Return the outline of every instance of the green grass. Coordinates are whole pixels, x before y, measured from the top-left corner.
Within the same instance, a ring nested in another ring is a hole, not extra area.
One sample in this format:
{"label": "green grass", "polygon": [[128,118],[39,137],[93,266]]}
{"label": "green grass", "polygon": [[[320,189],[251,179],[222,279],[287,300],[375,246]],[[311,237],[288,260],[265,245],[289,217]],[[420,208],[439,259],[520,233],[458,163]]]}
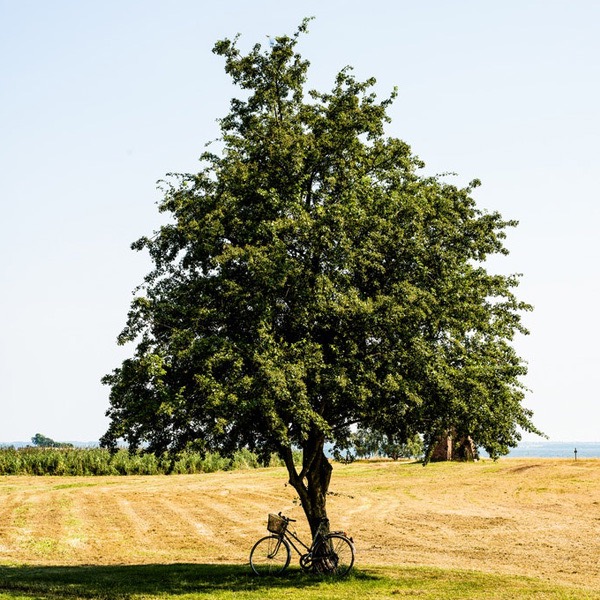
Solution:
{"label": "green grass", "polygon": [[357,570],[347,578],[340,580],[322,579],[291,569],[283,577],[259,578],[251,575],[246,565],[175,564],[169,565],[41,567],[29,566],[0,566],[0,600],[48,600],[63,599],[138,600],[163,599],[192,600],[209,598],[213,600],[273,600],[283,598],[295,598],[299,600],[348,599],[384,599],[413,598],[436,600],[444,598],[499,600],[519,598],[527,599],[584,600],[600,599],[600,593],[575,587],[557,586],[539,579],[420,567],[376,567]]}

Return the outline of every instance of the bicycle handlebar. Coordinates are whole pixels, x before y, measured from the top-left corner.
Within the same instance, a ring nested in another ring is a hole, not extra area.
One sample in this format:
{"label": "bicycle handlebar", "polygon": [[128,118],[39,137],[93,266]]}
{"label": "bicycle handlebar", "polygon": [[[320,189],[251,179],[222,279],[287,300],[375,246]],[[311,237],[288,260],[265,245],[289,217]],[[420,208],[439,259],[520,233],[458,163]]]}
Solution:
{"label": "bicycle handlebar", "polygon": [[288,522],[296,522],[296,519],[289,518],[281,514],[283,513],[279,512],[278,515],[279,516],[284,519]]}
{"label": "bicycle handlebar", "polygon": [[[296,522],[296,519],[294,519],[287,517],[284,515],[282,515],[281,510],[278,514],[278,516],[285,520],[289,523],[290,522]],[[326,517],[321,517],[320,520],[321,523],[329,522],[329,519]]]}

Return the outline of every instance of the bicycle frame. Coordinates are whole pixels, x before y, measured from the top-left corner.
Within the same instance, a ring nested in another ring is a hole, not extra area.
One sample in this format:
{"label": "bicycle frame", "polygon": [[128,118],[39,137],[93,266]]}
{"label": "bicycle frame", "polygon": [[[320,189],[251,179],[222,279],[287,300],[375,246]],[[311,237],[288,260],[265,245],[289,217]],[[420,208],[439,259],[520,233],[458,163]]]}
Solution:
{"label": "bicycle frame", "polygon": [[315,545],[313,540],[310,547],[305,544],[298,536],[295,531],[290,531],[287,526],[286,529],[279,535],[280,539],[286,539],[298,555],[302,557],[303,553],[294,543],[293,539],[308,552],[311,552]]}
{"label": "bicycle frame", "polygon": [[[316,547],[323,537],[321,533],[321,524],[319,527],[312,541],[310,546],[307,546],[298,536],[296,532],[289,529],[290,520],[288,522],[285,529],[279,536],[279,542],[274,553],[275,555],[279,548],[281,542],[284,538],[298,555],[300,557],[301,565],[304,559],[312,560],[312,554]],[[295,545],[294,540],[306,551],[305,553]]]}

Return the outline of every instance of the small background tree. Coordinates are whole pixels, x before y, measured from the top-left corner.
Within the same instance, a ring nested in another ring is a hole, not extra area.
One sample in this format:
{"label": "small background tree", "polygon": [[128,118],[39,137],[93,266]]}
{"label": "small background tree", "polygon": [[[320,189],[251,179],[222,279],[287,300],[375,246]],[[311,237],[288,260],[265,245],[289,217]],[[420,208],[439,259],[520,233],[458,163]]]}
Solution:
{"label": "small background tree", "polygon": [[[305,91],[308,63],[295,51],[299,38],[308,28],[305,20],[294,35],[277,37],[266,51],[257,44],[245,55],[238,50],[237,39],[217,42],[213,51],[225,59],[225,70],[244,93],[231,101],[230,112],[221,121],[221,152],[203,154],[199,173],[173,175],[165,185],[160,210],[172,218],[154,236],[141,238],[132,247],[149,252],[154,264],[135,298],[119,343],[135,342],[135,353],[103,381],[110,386],[110,426],[101,443],[113,448],[121,437],[132,447],[159,453],[189,448],[230,453],[241,447],[282,456],[313,533],[324,516],[332,466],[323,450],[327,441],[345,448],[354,426],[372,428],[400,445],[421,433],[427,446],[451,426],[463,428],[494,457],[505,452],[519,440],[519,428],[534,431],[529,411],[522,407],[524,365],[510,344],[516,332],[525,333],[519,313],[529,308],[512,294],[518,277],[489,274],[484,267],[487,256],[505,252],[505,229],[516,224],[498,214],[479,211],[472,196],[477,180],[463,190],[439,178],[419,175],[422,163],[402,140],[386,136],[387,110],[395,95],[380,102],[371,91],[375,80],[358,81],[347,67],[337,75],[331,92]],[[302,449],[302,465],[295,466],[292,449]]]}
{"label": "small background tree", "polygon": [[416,434],[409,439],[397,440],[390,436],[370,429],[360,429],[349,435],[347,448],[335,447],[333,453],[334,457],[342,462],[350,462],[357,458],[363,459],[377,456],[390,458],[396,460],[403,458],[424,458],[424,452],[423,443],[420,435]]}
{"label": "small background tree", "polygon": [[50,448],[72,448],[73,444],[69,443],[57,442],[50,438],[40,433],[36,433],[31,439],[33,445],[37,447]]}

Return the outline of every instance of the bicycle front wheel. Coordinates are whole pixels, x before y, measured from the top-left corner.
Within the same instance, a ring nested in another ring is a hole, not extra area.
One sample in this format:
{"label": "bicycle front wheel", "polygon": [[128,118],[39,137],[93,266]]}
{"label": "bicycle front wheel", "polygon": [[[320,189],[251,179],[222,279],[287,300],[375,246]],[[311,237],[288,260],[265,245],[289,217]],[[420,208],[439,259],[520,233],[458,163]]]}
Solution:
{"label": "bicycle front wheel", "polygon": [[355,557],[354,548],[353,544],[349,538],[339,534],[330,534],[325,537],[313,552],[313,566],[320,572],[324,574],[339,576],[343,576],[347,574],[353,566]]}
{"label": "bicycle front wheel", "polygon": [[253,547],[250,554],[250,565],[254,573],[258,575],[274,575],[282,573],[288,567],[291,556],[290,548],[286,540],[275,535],[271,535],[260,539]]}

